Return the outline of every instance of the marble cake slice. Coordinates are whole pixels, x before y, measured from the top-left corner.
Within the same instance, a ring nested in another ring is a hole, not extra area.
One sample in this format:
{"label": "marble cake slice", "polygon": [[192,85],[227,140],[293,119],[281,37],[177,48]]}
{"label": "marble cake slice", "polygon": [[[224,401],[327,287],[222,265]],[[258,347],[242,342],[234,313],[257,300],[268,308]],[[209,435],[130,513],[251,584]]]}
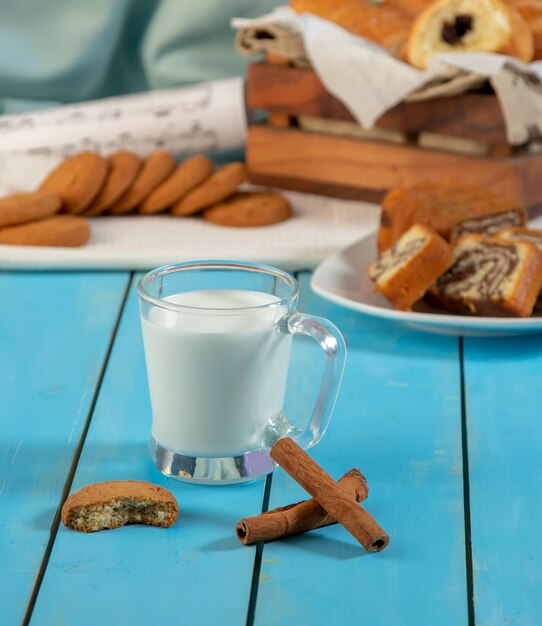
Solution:
{"label": "marble cake slice", "polygon": [[456,313],[479,316],[512,317],[526,317],[531,314],[542,284],[542,253],[534,244],[521,241],[507,241],[502,239],[475,234],[466,234],[459,239],[453,249],[453,262],[448,271],[439,278],[429,292],[428,300]]}
{"label": "marble cake slice", "polygon": [[375,285],[375,289],[381,293],[398,309],[409,310],[413,304],[423,296],[428,288],[448,267],[452,260],[451,248],[448,243],[433,231],[421,224],[416,224],[409,229],[392,247],[384,252],[379,259],[370,265],[368,272]]}
{"label": "marble cake slice", "polygon": [[542,251],[542,230],[532,229],[525,227],[510,227],[502,229],[498,232],[497,237],[501,239],[528,242],[534,244]]}
{"label": "marble cake slice", "polygon": [[[511,227],[500,230],[497,236],[503,239],[529,242],[537,246],[542,252],[542,230],[538,229],[531,229],[524,227]],[[533,310],[533,314],[540,315],[542,314],[542,288],[539,293]]]}
{"label": "marble cake slice", "polygon": [[491,235],[506,227],[526,225],[527,217],[525,209],[515,201],[498,195],[481,188],[426,182],[409,187],[393,189],[385,197],[382,204],[381,222],[378,234],[378,247],[380,252],[393,245],[406,230],[416,223],[421,223],[431,228],[451,243],[464,233],[470,232]]}

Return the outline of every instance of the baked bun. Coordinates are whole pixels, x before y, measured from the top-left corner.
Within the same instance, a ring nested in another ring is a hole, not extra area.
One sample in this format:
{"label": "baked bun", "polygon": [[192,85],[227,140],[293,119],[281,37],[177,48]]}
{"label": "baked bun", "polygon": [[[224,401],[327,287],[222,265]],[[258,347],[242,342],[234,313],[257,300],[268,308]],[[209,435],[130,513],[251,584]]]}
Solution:
{"label": "baked bun", "polygon": [[542,59],[542,0],[506,0],[506,3],[517,11],[528,25],[533,37],[534,51],[532,60],[538,60]]}
{"label": "baked bun", "polygon": [[404,58],[406,51],[406,46],[412,23],[412,18],[403,11],[387,3],[374,3],[367,0],[343,0],[339,1],[321,0],[290,0],[290,7],[298,13],[309,12],[339,25],[350,32],[370,40],[382,46],[399,58]]}
{"label": "baked bun", "polygon": [[407,51],[407,60],[414,66],[425,69],[435,53],[479,51],[500,53],[516,57],[524,62],[529,62],[533,57],[533,36],[526,22],[514,8],[506,5],[499,0],[440,0],[428,7],[416,18],[409,37]]}
{"label": "baked bun", "polygon": [[407,15],[412,17],[416,17],[431,4],[436,0],[385,0],[386,5],[393,8],[398,10]]}

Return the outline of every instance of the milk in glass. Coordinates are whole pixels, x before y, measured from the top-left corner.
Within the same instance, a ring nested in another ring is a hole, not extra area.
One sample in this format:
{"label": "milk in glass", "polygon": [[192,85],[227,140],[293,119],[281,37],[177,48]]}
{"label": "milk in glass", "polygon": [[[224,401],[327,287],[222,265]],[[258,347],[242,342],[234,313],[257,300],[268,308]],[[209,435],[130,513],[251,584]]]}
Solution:
{"label": "milk in glass", "polygon": [[292,336],[278,331],[276,322],[288,312],[286,306],[279,305],[277,296],[257,291],[239,290],[202,290],[182,293],[167,297],[163,301],[187,307],[175,310],[154,306],[142,323],[153,418],[152,435],[162,447],[187,455],[207,457],[235,456],[262,447],[266,425],[282,413]]}

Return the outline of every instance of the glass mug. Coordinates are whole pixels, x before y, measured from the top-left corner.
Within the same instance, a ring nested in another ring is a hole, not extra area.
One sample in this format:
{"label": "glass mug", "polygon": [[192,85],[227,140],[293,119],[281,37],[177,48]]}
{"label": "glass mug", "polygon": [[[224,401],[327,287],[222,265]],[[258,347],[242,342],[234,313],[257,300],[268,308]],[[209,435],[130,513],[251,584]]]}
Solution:
{"label": "glass mug", "polygon": [[[294,278],[281,270],[265,265],[231,261],[201,261],[165,266],[149,272],[137,283],[152,413],[152,430],[149,443],[151,458],[159,470],[167,476],[192,482],[223,484],[252,480],[273,471],[275,465],[269,455],[269,449],[279,437],[288,435],[306,449],[318,442],[328,426],[341,382],[346,356],[346,346],[340,331],[328,320],[297,312],[298,286]],[[309,335],[319,343],[325,354],[325,368],[315,408],[306,429],[300,429],[288,421],[283,412],[292,337],[296,334]]]}

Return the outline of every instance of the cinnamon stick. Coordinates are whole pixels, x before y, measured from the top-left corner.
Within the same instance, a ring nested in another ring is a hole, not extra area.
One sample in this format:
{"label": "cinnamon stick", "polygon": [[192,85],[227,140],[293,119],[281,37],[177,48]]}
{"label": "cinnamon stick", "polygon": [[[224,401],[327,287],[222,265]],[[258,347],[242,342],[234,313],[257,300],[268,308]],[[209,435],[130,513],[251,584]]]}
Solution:
{"label": "cinnamon stick", "polygon": [[[236,526],[237,535],[242,544],[249,545],[262,541],[270,541],[320,528],[329,525],[337,523],[333,516],[326,512],[315,499],[310,499],[266,512],[256,516],[241,519]],[[338,485],[350,499],[360,502],[366,499],[368,495],[367,481],[358,469],[352,469],[338,480]]]}
{"label": "cinnamon stick", "polygon": [[293,478],[331,515],[352,534],[361,545],[368,551],[380,551],[388,545],[389,537],[370,514],[344,492],[327,472],[321,467],[301,448],[291,438],[285,437],[277,441],[271,449],[270,456]]}

